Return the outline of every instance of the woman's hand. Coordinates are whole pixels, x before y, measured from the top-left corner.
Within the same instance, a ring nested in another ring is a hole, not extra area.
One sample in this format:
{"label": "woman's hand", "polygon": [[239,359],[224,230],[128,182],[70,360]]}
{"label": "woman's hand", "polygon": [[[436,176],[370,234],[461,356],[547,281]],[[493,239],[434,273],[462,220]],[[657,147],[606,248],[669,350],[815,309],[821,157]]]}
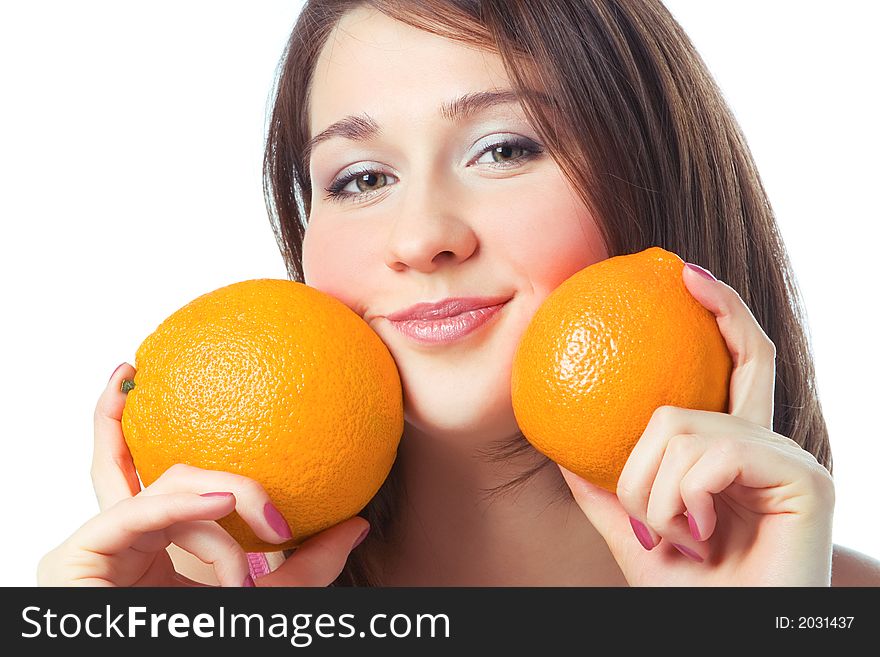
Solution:
{"label": "woman's hand", "polygon": [[[126,396],[120,390],[122,379],[134,377],[133,367],[123,364],[112,376],[96,407],[92,478],[101,511],[41,560],[38,569],[38,584],[48,586],[94,585],[99,586],[203,586],[176,571],[166,548],[173,543],[213,567],[220,586],[253,586],[245,551],[216,521],[234,510],[244,519],[258,537],[270,543],[282,544],[291,536],[288,528],[273,520],[271,501],[263,488],[254,480],[238,475],[176,464],[142,491],[122,432],[121,418]],[[303,543],[292,556],[274,572],[259,580],[261,584],[275,585],[326,586],[337,577],[369,523],[356,516],[330,528]]]}
{"label": "woman's hand", "polygon": [[775,348],[735,290],[710,276],[685,266],[682,278],[693,296],[714,315],[734,361],[730,390],[729,414],[664,406],[657,409],[628,459],[619,480],[615,496],[560,467],[578,505],[605,540],[630,585],[665,586],[829,586],[831,578],[833,483],[828,471],[794,441],[772,431],[775,372]]}

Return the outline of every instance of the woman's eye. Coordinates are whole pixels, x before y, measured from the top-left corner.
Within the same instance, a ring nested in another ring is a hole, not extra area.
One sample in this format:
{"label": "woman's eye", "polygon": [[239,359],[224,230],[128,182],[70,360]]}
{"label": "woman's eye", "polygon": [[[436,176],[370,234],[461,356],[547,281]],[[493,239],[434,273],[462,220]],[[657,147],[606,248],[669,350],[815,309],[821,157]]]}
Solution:
{"label": "woman's eye", "polygon": [[350,173],[331,184],[326,190],[328,194],[325,198],[329,200],[349,200],[369,195],[380,190],[389,183],[389,177],[393,180],[393,176],[377,171],[367,169]]}
{"label": "woman's eye", "polygon": [[[363,199],[373,195],[389,184],[389,178],[395,180],[394,176],[372,169],[361,169],[346,174],[334,182],[325,190],[327,194],[326,199],[342,201]],[[505,169],[519,166],[544,151],[536,142],[522,138],[499,141],[484,148],[475,164],[487,164],[495,168]]]}
{"label": "woman's eye", "polygon": [[366,172],[358,175],[353,181],[358,191],[363,193],[373,191],[385,186],[387,183],[387,178],[386,174],[379,172]]}
{"label": "woman's eye", "polygon": [[491,156],[492,160],[497,163],[505,163],[509,161],[515,161],[523,156],[528,150],[524,145],[512,142],[506,142],[506,143],[493,146],[481,156],[477,163],[482,163],[485,156]]}

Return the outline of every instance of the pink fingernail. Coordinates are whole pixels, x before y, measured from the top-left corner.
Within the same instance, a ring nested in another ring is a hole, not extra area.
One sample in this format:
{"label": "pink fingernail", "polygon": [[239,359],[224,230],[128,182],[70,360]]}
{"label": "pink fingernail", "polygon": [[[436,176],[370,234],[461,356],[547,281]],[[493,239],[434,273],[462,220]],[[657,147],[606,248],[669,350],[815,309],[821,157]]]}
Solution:
{"label": "pink fingernail", "polygon": [[292,533],[285,519],[275,506],[271,502],[267,502],[264,506],[264,517],[271,528],[283,539],[288,540],[292,538]]}
{"label": "pink fingernail", "polygon": [[255,579],[262,577],[270,573],[271,571],[267,557],[264,553],[254,552],[248,552],[247,556],[250,574]]}
{"label": "pink fingernail", "polygon": [[359,546],[364,540],[368,534],[370,530],[370,526],[367,526],[362,532],[355,541],[351,549],[353,550]]}
{"label": "pink fingernail", "polygon": [[686,263],[686,266],[699,274],[705,278],[715,281],[717,281],[716,277],[712,273],[696,264],[690,263]]}
{"label": "pink fingernail", "polygon": [[699,531],[695,520],[693,516],[688,512],[688,522],[691,533],[693,537],[697,541],[701,540]]}
{"label": "pink fingernail", "polygon": [[228,497],[234,494],[230,492],[207,492],[199,495],[202,497]]}
{"label": "pink fingernail", "polygon": [[680,552],[687,557],[697,562],[701,562],[704,560],[698,554],[686,547],[682,545],[676,544],[672,545]]}
{"label": "pink fingernail", "polygon": [[639,521],[631,517],[630,518],[630,523],[637,538],[642,546],[647,550],[652,550],[655,546],[650,534],[646,527]]}
{"label": "pink fingernail", "polygon": [[255,587],[255,583],[254,580],[250,574],[248,574],[242,584],[242,587]]}

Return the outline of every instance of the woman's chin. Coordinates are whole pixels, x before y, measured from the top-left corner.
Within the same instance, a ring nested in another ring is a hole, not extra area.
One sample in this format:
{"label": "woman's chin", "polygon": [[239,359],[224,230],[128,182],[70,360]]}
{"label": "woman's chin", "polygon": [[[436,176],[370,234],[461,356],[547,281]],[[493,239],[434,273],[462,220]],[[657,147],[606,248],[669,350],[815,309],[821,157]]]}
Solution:
{"label": "woman's chin", "polygon": [[433,442],[441,443],[458,444],[463,446],[485,444],[515,436],[519,431],[513,413],[512,407],[508,404],[503,408],[476,408],[462,404],[457,404],[445,409],[441,406],[435,405],[423,412],[405,405],[405,422],[404,435],[417,439],[429,439]]}

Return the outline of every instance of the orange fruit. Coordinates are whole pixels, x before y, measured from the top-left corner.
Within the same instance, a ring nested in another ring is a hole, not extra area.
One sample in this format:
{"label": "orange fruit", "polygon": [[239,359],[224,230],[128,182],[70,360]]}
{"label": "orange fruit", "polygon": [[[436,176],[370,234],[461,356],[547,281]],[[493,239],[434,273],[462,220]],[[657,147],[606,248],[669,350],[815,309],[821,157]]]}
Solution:
{"label": "orange fruit", "polygon": [[247,551],[273,551],[294,547],[310,536],[359,513],[379,489],[391,470],[403,429],[402,388],[396,364],[384,343],[362,318],[336,298],[304,284],[285,280],[261,279],[234,283],[200,296],[167,317],[136,351],[134,386],[128,393],[122,417],[123,432],[143,484],[150,485],[171,465],[180,463],[249,476],[261,484],[290,526],[294,539],[282,545],[262,542],[235,512],[218,521]]}
{"label": "orange fruit", "polygon": [[732,360],[713,314],[694,299],[682,281],[683,262],[676,254],[654,246],[635,254],[613,257],[588,266],[568,278],[545,299],[526,328],[515,353],[511,379],[512,404],[517,422],[526,439],[542,454],[594,484],[614,493],[626,460],[657,408],[664,405],[711,411],[727,411]]}

